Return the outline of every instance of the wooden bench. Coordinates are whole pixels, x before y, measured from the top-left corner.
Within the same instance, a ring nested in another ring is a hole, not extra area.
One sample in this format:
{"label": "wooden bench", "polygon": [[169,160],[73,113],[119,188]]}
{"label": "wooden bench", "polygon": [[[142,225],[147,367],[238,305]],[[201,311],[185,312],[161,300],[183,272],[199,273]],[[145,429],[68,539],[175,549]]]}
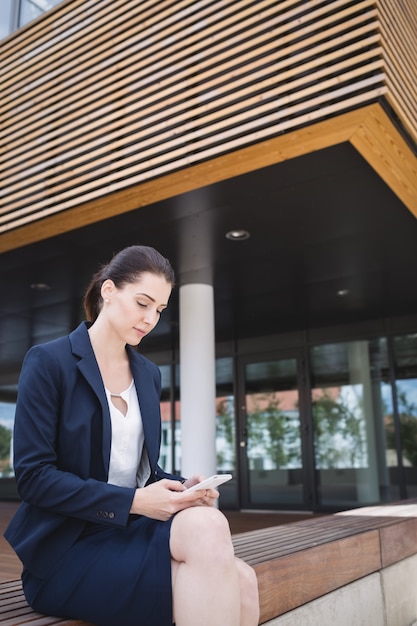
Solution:
{"label": "wooden bench", "polygon": [[[373,573],[378,572],[417,553],[417,501],[405,501],[391,505],[361,508],[341,513],[240,534],[233,537],[236,554],[254,567],[258,579],[261,613],[260,624],[265,623],[275,618],[304,605]],[[294,624],[303,623],[295,620]]]}
{"label": "wooden bench", "polygon": [[[254,567],[258,578],[261,610],[261,625],[282,615],[371,574],[382,570],[417,553],[417,504],[408,501],[393,505],[370,507],[234,535],[233,540],[236,554]],[[29,608],[24,598],[20,581],[0,582],[0,626],[48,626],[56,624],[63,626],[93,626],[86,622],[48,617],[37,614]]]}

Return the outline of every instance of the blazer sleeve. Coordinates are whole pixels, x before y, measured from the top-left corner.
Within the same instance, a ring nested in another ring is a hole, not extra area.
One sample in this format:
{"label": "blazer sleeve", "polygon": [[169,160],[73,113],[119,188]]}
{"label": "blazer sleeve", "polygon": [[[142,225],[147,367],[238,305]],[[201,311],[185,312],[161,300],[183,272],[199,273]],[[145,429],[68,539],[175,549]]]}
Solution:
{"label": "blazer sleeve", "polygon": [[[71,467],[72,457],[75,453],[69,444],[66,449],[62,429],[68,434],[68,441],[84,436],[83,421],[79,414],[67,414],[63,408],[64,395],[70,393],[71,389],[65,379],[67,375],[57,353],[50,350],[41,345],[33,348],[26,354],[20,377],[14,431],[14,467],[19,495],[27,503],[63,516],[78,518],[85,521],[100,522],[123,526],[127,524],[129,513],[135,490],[111,485],[104,481],[80,475],[62,468]],[[83,408],[80,396],[80,414]],[[58,439],[63,441],[58,447]],[[76,430],[71,434],[71,428]]]}

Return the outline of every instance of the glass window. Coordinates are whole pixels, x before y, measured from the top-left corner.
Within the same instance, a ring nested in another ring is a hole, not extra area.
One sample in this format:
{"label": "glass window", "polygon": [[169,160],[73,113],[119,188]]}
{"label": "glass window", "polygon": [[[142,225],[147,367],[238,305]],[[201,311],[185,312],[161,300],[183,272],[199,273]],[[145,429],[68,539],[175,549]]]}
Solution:
{"label": "glass window", "polygon": [[13,468],[13,430],[15,411],[15,402],[0,401],[0,492],[2,498],[17,498],[17,492]]}
{"label": "glass window", "polygon": [[62,2],[64,0],[0,0],[0,39],[5,37],[18,28],[25,25]]}
{"label": "glass window", "polygon": [[388,501],[399,498],[397,458],[391,435],[392,423],[389,417],[392,413],[392,391],[389,378],[387,347],[385,338],[369,341],[357,341],[312,347],[311,355],[313,426],[314,455],[316,475],[318,503],[323,506],[333,506],[350,507]]}
{"label": "glass window", "polygon": [[400,435],[402,454],[402,463],[404,470],[408,498],[417,498],[417,333],[394,338],[394,353],[397,397]]}
{"label": "glass window", "polygon": [[15,404],[1,401],[0,404],[0,478],[13,476],[12,449],[12,439],[15,410]]}
{"label": "glass window", "polygon": [[20,6],[19,19],[19,27],[23,26],[37,17],[38,17],[63,1],[61,0],[21,0]]}
{"label": "glass window", "polygon": [[220,473],[232,473],[233,479],[221,486],[221,495],[220,504],[222,508],[235,508],[238,502],[237,485],[236,442],[236,426],[233,365],[233,359],[229,357],[227,358],[221,358],[216,360],[216,443],[217,471]]}
{"label": "glass window", "polygon": [[0,5],[0,39],[4,38],[11,32],[12,28],[12,0],[1,0]]}

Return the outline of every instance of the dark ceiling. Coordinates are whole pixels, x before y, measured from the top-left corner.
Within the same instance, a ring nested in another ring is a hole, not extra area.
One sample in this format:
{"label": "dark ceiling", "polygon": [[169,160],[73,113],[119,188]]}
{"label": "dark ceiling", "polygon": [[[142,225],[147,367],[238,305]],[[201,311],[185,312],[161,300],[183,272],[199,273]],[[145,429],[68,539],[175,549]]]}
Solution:
{"label": "dark ceiling", "polygon": [[[417,313],[417,221],[350,144],[342,144],[244,175],[1,255],[0,282],[2,296],[0,306],[0,392],[14,385],[24,354],[30,345],[64,334],[76,326],[82,316],[81,303],[83,292],[92,273],[115,252],[127,245],[138,243],[154,246],[170,259],[177,273],[178,283],[213,280],[215,291],[216,336],[220,340],[258,336],[369,319]],[[159,326],[142,346],[152,350],[169,345],[177,334],[178,289]],[[247,229],[252,236],[246,241],[233,242],[225,238],[227,230]],[[50,291],[36,291],[30,286],[39,283],[50,285]],[[349,290],[346,296],[338,295],[339,290]]]}

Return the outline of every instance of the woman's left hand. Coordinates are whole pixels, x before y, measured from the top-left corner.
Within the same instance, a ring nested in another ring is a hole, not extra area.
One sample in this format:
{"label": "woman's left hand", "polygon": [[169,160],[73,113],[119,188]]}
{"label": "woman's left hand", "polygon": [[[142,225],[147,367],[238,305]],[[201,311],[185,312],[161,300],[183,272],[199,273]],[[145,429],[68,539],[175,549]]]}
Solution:
{"label": "woman's left hand", "polygon": [[[201,490],[197,490],[195,493],[200,495],[199,499],[195,501],[194,506],[216,506],[216,501],[219,497],[219,492],[215,489],[203,489]],[[193,486],[204,480],[204,476],[197,475],[188,479],[183,483],[184,487],[188,488]]]}

